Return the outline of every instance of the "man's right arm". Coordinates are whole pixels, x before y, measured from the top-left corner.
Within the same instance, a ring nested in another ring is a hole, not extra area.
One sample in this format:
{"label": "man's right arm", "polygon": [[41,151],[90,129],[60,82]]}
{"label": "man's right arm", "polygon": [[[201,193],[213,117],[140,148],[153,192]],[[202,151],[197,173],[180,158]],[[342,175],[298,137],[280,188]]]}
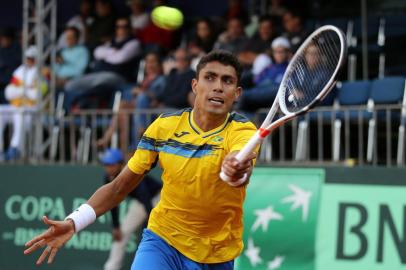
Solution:
{"label": "man's right arm", "polygon": [[86,224],[82,229],[91,222],[86,222],[90,220],[88,215],[90,210],[92,217],[95,213],[97,217],[103,214],[121,202],[131,190],[137,186],[144,176],[140,175],[134,173],[126,166],[120,174],[111,182],[103,186],[96,191],[88,201],[86,207],[83,208],[88,210],[81,213],[76,213],[77,220],[70,219],[62,221],[58,221],[50,220],[46,217],[43,218],[44,222],[50,227],[47,230],[26,243],[24,254],[28,254],[38,249],[46,246],[36,263],[37,265],[40,264],[48,257],[48,263],[52,263],[56,254],[61,247],[78,231],[75,227],[78,224]]}
{"label": "man's right arm", "polygon": [[121,172],[114,180],[107,184],[99,188],[90,198],[87,203],[93,208],[95,212],[97,217],[101,216],[106,212],[110,210],[117,205],[126,198],[127,194],[133,190],[141,181],[144,175],[135,174],[126,166]]}

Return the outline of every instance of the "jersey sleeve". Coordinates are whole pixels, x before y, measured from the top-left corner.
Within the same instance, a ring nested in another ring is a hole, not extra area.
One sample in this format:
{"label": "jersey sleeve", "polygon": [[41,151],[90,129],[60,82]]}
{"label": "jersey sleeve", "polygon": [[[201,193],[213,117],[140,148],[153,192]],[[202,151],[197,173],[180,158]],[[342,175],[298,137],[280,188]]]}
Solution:
{"label": "jersey sleeve", "polygon": [[151,169],[157,158],[159,153],[159,138],[160,132],[159,128],[160,124],[160,118],[158,118],[149,126],[143,135],[134,154],[128,162],[128,168],[136,174],[143,174]]}
{"label": "jersey sleeve", "polygon": [[233,129],[233,133],[228,142],[228,146],[229,152],[237,151],[241,150],[244,146],[255,133],[256,132],[256,128],[254,124],[250,122],[245,122],[247,123],[240,123],[234,128]]}

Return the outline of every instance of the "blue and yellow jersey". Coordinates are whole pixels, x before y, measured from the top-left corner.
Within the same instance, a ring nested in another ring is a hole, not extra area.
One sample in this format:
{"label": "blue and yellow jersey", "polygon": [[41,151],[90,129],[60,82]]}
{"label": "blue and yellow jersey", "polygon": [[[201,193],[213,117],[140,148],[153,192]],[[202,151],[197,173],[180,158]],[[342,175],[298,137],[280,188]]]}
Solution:
{"label": "blue and yellow jersey", "polygon": [[237,257],[243,249],[242,234],[243,230],[242,217],[243,212],[242,205],[245,197],[246,187],[235,188],[222,181],[219,177],[222,161],[227,154],[233,151],[240,150],[255,132],[256,128],[247,118],[235,113],[229,114],[225,122],[217,128],[206,132],[202,131],[194,122],[192,109],[186,109],[175,113],[163,114],[151,124],[143,136],[134,155],[127,164],[130,170],[137,174],[142,174],[149,170],[157,161],[163,170],[162,177],[163,184],[160,203],[151,211],[148,228],[160,236],[185,256],[200,263],[216,263],[228,261]]}

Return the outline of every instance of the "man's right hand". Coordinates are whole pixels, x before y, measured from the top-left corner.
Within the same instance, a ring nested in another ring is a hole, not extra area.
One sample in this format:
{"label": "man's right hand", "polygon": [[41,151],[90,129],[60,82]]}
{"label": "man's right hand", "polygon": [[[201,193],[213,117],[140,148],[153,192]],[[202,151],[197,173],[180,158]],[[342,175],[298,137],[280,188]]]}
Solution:
{"label": "man's right hand", "polygon": [[118,228],[114,228],[112,232],[112,236],[114,241],[121,241],[122,237],[122,233],[120,229]]}
{"label": "man's right hand", "polygon": [[64,221],[59,221],[49,220],[45,215],[43,218],[44,223],[50,227],[45,232],[35,237],[24,245],[28,248],[24,252],[24,254],[29,254],[39,248],[46,247],[39,258],[36,263],[38,265],[42,263],[48,255],[48,264],[52,263],[57,252],[67,241],[71,239],[75,232],[75,227],[73,221],[69,219]]}

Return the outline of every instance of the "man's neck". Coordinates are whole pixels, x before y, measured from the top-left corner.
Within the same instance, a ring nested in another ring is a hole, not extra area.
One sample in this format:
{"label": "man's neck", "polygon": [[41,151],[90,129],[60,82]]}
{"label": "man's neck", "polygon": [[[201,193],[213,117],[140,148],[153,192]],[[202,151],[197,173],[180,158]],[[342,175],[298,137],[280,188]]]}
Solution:
{"label": "man's neck", "polygon": [[205,132],[212,130],[222,125],[226,119],[227,117],[227,113],[226,115],[212,114],[205,112],[197,108],[193,108],[193,119],[196,124],[199,128]]}

